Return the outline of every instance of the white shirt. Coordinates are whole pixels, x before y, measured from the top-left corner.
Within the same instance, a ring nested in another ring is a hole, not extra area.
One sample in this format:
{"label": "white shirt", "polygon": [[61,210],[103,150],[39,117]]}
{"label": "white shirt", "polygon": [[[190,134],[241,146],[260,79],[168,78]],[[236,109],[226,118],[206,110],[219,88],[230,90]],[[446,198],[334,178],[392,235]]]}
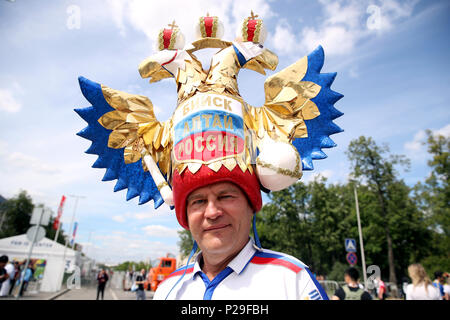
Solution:
{"label": "white shirt", "polygon": [[226,268],[211,281],[207,277],[202,271],[199,264],[201,253],[197,256],[195,263],[187,266],[187,270],[183,278],[185,267],[180,268],[167,277],[159,286],[154,296],[154,300],[174,299],[211,300],[237,300],[260,299],[274,300],[283,299],[300,299],[323,300],[328,298],[325,292],[306,266],[294,257],[281,253],[264,249],[258,249],[251,238],[248,243],[234,259],[230,262]]}
{"label": "white shirt", "polygon": [[15,273],[15,268],[13,264],[11,263],[9,263],[4,267],[9,276],[10,277],[1,284],[0,285],[0,296],[6,296],[10,293],[9,292],[11,281],[12,278],[13,280]]}
{"label": "white shirt", "polygon": [[423,283],[414,287],[413,284],[409,284],[406,289],[406,300],[442,300],[439,290],[432,285],[431,284],[427,286],[428,293],[426,290],[425,292],[425,287]]}
{"label": "white shirt", "polygon": [[444,286],[444,293],[450,294],[450,285],[446,284]]}

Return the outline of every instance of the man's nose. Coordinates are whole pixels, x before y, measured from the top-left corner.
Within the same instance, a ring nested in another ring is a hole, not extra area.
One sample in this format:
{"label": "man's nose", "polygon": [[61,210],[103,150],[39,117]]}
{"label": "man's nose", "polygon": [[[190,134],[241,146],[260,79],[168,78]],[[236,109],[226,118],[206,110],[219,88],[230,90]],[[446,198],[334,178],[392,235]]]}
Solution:
{"label": "man's nose", "polygon": [[208,200],[208,202],[205,211],[205,218],[210,219],[215,219],[222,215],[222,211],[215,200]]}

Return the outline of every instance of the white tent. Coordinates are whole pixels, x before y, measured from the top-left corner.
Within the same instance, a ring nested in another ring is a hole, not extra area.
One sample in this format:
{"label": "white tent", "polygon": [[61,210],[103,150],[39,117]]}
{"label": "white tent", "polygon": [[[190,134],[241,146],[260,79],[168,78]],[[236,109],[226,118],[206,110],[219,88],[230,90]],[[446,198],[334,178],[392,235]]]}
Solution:
{"label": "white tent", "polygon": [[[46,264],[40,288],[40,291],[47,292],[55,292],[60,290],[64,272],[64,265],[63,258],[65,249],[65,260],[66,272],[73,272],[77,263],[80,258],[80,252],[71,249],[53,241],[47,238],[44,238],[34,245],[31,259],[42,259],[46,260]],[[26,236],[26,234],[0,239],[0,255],[7,255],[10,261],[15,260],[23,261],[23,260],[27,259],[31,243]]]}

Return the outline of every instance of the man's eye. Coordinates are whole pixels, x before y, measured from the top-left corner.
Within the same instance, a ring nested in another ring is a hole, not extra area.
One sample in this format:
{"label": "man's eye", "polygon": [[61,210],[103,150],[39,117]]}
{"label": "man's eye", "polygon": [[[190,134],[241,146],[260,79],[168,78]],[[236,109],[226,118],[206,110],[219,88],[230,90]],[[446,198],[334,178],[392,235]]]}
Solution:
{"label": "man's eye", "polygon": [[191,205],[200,205],[204,203],[205,203],[206,200],[202,199],[197,199],[199,200],[195,200],[191,202]]}
{"label": "man's eye", "polygon": [[219,199],[223,199],[224,200],[233,198],[233,196],[231,195],[223,195],[219,197]]}

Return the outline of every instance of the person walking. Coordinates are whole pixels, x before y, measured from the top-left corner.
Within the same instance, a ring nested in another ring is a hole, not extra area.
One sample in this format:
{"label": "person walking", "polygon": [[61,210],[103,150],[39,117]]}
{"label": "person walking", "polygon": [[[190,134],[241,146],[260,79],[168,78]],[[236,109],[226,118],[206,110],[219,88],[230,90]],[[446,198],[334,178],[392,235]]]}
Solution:
{"label": "person walking", "polygon": [[146,300],[145,289],[144,291],[145,273],[146,275],[145,269],[142,269],[140,274],[136,277],[135,284],[137,285],[136,296],[136,300]]}
{"label": "person walking", "polygon": [[345,271],[344,278],[346,284],[336,290],[332,300],[373,300],[370,294],[362,288],[358,282],[359,277],[359,273],[356,268],[350,267]]}
{"label": "person walking", "polygon": [[408,268],[408,273],[413,283],[408,285],[406,289],[406,300],[442,300],[439,290],[435,287],[434,287],[425,270],[421,264],[415,263],[417,264],[411,264]]}
{"label": "person walking", "polygon": [[21,287],[19,294],[19,296],[23,296],[23,291],[24,293],[27,289],[29,282],[32,278],[34,271],[30,262],[27,269],[22,271],[21,277],[20,281],[23,281],[23,285]]}
{"label": "person walking", "polygon": [[[0,257],[0,294],[1,292],[1,288],[2,288],[4,283],[7,282],[9,282],[9,276],[6,266],[8,262],[8,256],[4,255]],[[0,296],[2,296],[1,293]]]}
{"label": "person walking", "polygon": [[109,279],[109,278],[105,270],[103,268],[98,275],[97,278],[98,284],[97,291],[97,295],[96,300],[99,300],[99,296],[101,293],[101,298],[103,301],[104,297],[104,291],[106,284]]}
{"label": "person walking", "polygon": [[444,298],[445,294],[444,289],[445,279],[444,275],[442,271],[435,271],[434,274],[435,278],[432,284],[435,287],[439,290],[441,297]]}

